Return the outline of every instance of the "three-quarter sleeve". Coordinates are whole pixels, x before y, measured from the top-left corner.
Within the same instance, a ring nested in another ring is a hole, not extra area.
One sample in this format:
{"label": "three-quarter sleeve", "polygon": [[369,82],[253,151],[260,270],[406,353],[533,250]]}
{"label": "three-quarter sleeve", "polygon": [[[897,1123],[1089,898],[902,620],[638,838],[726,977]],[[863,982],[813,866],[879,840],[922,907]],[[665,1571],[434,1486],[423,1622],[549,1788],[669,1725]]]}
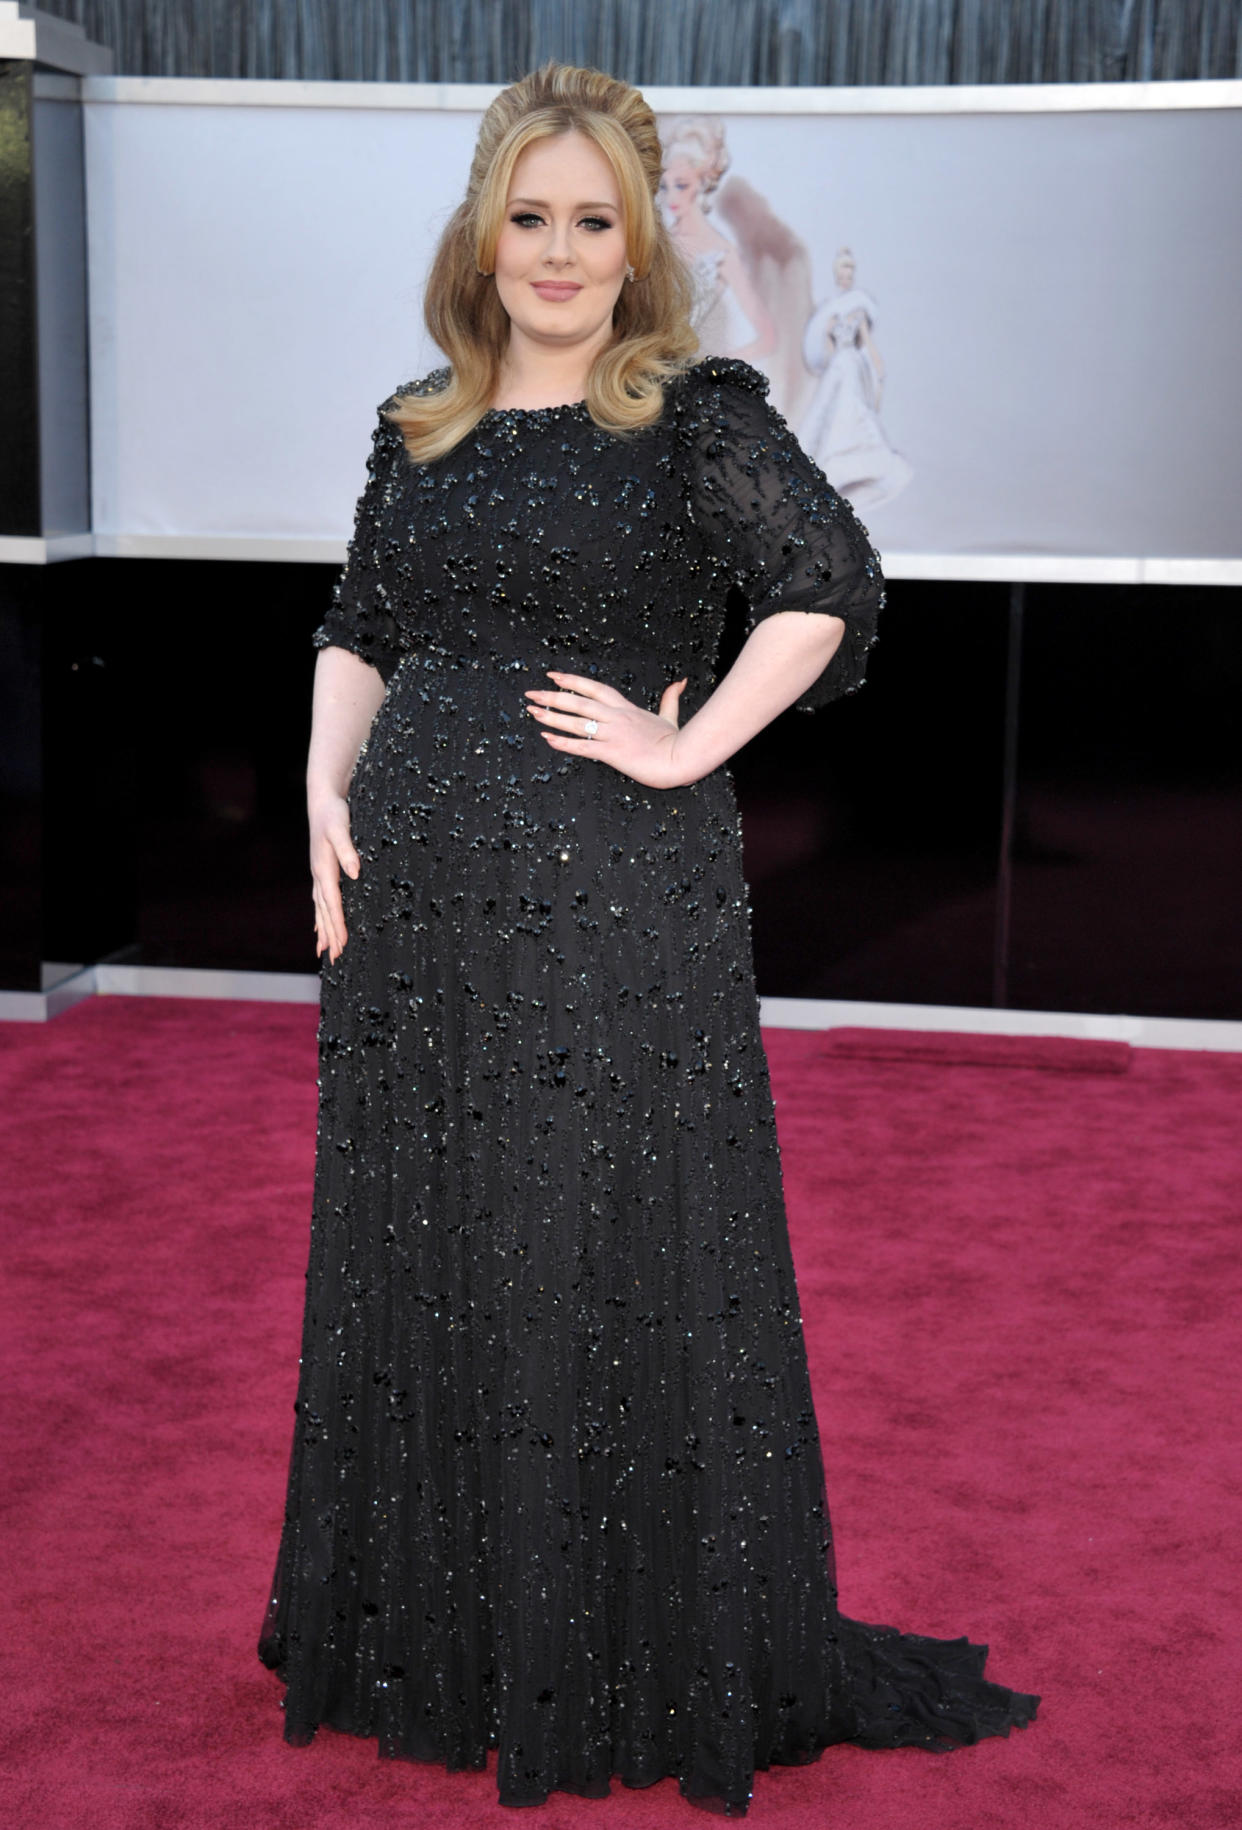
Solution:
{"label": "three-quarter sleeve", "polygon": [[[344,566],[335,583],[329,609],[311,639],[316,647],[337,646],[351,651],[375,667],[387,684],[401,657],[398,625],[385,583],[382,555],[391,535],[385,524],[400,473],[399,464],[406,461],[404,443],[399,430],[385,417],[381,407],[367,462],[368,479],[356,506],[354,526]],[[382,404],[390,407],[394,396]]]}
{"label": "three-quarter sleeve", "polygon": [[841,617],[847,627],[841,644],[820,677],[793,703],[799,710],[815,710],[861,687],[886,595],[880,561],[850,503],[836,491],[799,443],[785,420],[767,399],[768,379],[745,361],[711,357],[696,364],[684,378],[683,422],[690,452],[689,511],[722,568],[748,599],[750,630],[766,617],[787,610]]}

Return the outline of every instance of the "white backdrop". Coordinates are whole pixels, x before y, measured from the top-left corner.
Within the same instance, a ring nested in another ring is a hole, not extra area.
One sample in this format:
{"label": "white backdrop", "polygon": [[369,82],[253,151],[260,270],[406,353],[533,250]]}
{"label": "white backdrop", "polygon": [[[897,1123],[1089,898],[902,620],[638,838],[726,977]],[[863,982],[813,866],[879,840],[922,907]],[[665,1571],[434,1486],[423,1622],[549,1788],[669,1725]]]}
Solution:
{"label": "white backdrop", "polygon": [[[899,495],[863,515],[893,575],[1104,577],[1110,562],[1242,559],[1242,357],[1236,325],[1242,289],[1242,85],[1163,85],[1161,101],[1225,90],[1232,107],[1132,107],[1139,94],[1042,91],[649,91],[663,124],[687,111],[719,118],[732,166],[807,247],[816,303],[832,293],[832,253],[848,242],[876,310],[875,337],[886,367],[883,430],[913,471]],[[433,91],[384,85],[271,85],[89,78],[86,84],[94,518],[100,551],[336,558],[343,553],[378,400],[440,360],[421,327],[421,281],[435,238],[461,192],[485,91]]]}

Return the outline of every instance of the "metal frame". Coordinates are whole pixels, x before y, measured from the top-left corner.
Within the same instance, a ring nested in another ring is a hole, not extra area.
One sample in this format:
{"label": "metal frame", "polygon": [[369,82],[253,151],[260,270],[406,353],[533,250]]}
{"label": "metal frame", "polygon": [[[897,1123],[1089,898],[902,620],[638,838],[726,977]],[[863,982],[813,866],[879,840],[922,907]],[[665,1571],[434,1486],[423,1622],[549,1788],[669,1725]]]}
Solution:
{"label": "metal frame", "polygon": [[[1242,108],[1242,79],[1129,83],[887,86],[871,87],[644,87],[643,95],[656,113],[689,111],[740,114],[909,114],[1086,112]],[[482,112],[504,85],[88,76],[82,78],[82,100],[88,102],[121,103]]]}

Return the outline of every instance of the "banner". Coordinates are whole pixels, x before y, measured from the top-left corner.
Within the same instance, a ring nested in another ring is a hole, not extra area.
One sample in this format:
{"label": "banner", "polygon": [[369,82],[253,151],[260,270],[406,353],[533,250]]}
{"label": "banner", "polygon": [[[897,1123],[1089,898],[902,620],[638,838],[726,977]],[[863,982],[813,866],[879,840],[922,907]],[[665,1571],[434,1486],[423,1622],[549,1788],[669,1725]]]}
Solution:
{"label": "banner", "polygon": [[[659,205],[692,272],[703,347],[751,361],[770,377],[772,398],[830,479],[853,500],[892,572],[946,576],[1094,576],[1093,564],[1242,560],[1242,351],[1236,328],[1242,285],[1242,84],[1163,85],[1165,106],[1145,105],[1152,91],[1071,91],[867,92],[798,91],[650,92],[666,153]],[[438,233],[460,197],[486,91],[429,91],[381,85],[86,81],[95,523],[101,550],[337,557],[344,547],[378,401],[440,361],[421,326],[421,284]]]}

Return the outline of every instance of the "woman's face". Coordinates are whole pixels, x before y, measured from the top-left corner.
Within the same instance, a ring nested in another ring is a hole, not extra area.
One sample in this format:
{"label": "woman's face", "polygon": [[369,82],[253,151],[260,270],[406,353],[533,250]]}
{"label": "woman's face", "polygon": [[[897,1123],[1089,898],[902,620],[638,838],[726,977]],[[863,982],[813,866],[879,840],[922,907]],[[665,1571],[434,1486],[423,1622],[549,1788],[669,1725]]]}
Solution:
{"label": "woman's face", "polygon": [[620,191],[611,165],[595,143],[574,131],[540,140],[525,148],[515,163],[503,220],[496,247],[494,273],[498,294],[511,322],[511,331],[535,343],[558,348],[595,342],[602,348],[611,340],[613,311],[626,275],[627,256]]}
{"label": "woman's face", "polygon": [[836,282],[840,290],[848,291],[853,288],[856,269],[855,262],[851,259],[843,257],[834,263],[833,271]]}
{"label": "woman's face", "polygon": [[658,196],[670,228],[674,228],[680,219],[695,203],[699,190],[698,174],[686,157],[674,157],[666,165],[662,174]]}

